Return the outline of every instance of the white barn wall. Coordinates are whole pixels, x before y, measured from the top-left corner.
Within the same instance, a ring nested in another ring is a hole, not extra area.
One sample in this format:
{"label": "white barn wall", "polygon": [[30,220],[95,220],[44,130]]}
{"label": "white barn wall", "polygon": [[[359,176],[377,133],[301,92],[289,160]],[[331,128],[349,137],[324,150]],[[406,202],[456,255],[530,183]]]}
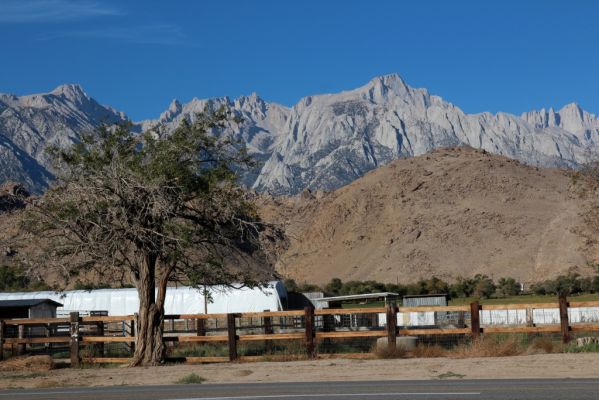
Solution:
{"label": "white barn wall", "polygon": [[[481,326],[506,325],[526,325],[526,309],[497,310],[483,310],[480,311],[480,320]],[[397,322],[398,326],[418,327],[435,325],[435,313],[428,311],[421,312],[397,313]],[[579,308],[568,308],[569,324],[588,323],[599,323],[599,307],[581,307]],[[536,325],[553,324],[560,324],[559,308],[544,308],[542,309],[533,309],[533,323]],[[379,326],[386,326],[386,315],[383,313],[379,313]]]}
{"label": "white barn wall", "polygon": [[[48,291],[40,292],[8,292],[0,293],[0,300],[15,300],[22,299],[45,298],[54,300],[64,305],[56,310],[59,312],[76,311],[82,312],[95,311],[108,311],[108,315],[131,315],[138,312],[139,304],[137,289],[101,289],[88,291],[84,290],[78,290],[59,292]],[[283,309],[282,300],[288,296],[282,281],[269,282],[267,288],[248,288],[234,289],[221,286],[209,288],[213,301],[208,303],[208,313],[226,313],[270,311],[279,311]],[[204,314],[204,298],[198,289],[187,287],[168,287],[165,302],[165,314]]]}

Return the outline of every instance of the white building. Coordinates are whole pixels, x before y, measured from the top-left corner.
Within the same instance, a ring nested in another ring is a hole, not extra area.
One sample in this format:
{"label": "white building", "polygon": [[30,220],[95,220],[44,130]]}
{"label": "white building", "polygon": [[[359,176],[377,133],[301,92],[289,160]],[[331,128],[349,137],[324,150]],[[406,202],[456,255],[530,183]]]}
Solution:
{"label": "white building", "polygon": [[[169,287],[166,294],[165,309],[165,314],[203,314],[206,308],[209,313],[228,313],[274,311],[282,310],[287,298],[287,293],[282,281],[272,281],[264,288],[245,288],[237,289],[220,286],[209,287],[210,299],[205,307],[203,294],[200,290],[189,287]],[[109,316],[131,315],[139,311],[139,302],[137,289],[115,289],[77,290],[58,292],[49,291],[37,292],[0,292],[0,300],[45,299],[50,299],[62,304],[57,310],[58,315],[73,311],[84,313],[92,311],[107,311]]]}

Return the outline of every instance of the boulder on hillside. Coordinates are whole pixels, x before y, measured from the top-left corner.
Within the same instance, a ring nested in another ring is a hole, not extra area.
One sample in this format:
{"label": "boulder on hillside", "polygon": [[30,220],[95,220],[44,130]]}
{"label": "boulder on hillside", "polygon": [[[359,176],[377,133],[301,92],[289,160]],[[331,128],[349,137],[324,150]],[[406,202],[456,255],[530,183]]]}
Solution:
{"label": "boulder on hillside", "polygon": [[12,182],[6,182],[0,186],[0,213],[4,213],[14,211],[12,210],[20,209],[25,207],[25,201],[30,195],[30,194],[23,185],[18,183]]}

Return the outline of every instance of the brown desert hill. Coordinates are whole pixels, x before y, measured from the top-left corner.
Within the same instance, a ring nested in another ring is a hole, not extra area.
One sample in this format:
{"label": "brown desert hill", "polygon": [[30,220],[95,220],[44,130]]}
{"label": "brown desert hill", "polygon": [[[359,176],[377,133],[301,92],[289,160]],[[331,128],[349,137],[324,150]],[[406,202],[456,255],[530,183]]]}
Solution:
{"label": "brown desert hill", "polygon": [[405,283],[434,276],[449,280],[481,273],[496,279],[510,276],[527,283],[547,279],[566,272],[590,273],[583,250],[585,241],[571,230],[580,226],[580,200],[571,193],[571,179],[567,171],[529,167],[514,160],[469,148],[439,149],[423,156],[399,160],[370,172],[347,186],[326,194],[305,192],[298,196],[264,199],[261,205],[265,219],[284,224],[291,243],[278,264],[279,272],[300,282],[324,283],[335,277],[345,280],[369,280]]}
{"label": "brown desert hill", "polygon": [[[335,276],[344,280],[370,280],[407,283],[434,275],[448,281],[481,273],[496,279],[510,276],[527,283],[548,279],[568,272],[577,272],[585,275],[594,271],[586,264],[587,257],[595,259],[587,250],[585,240],[572,231],[582,225],[580,214],[582,203],[571,191],[571,179],[567,171],[531,167],[507,158],[468,148],[440,149],[423,156],[400,160],[374,170],[350,184],[330,193],[304,191],[301,195],[290,197],[257,196],[264,220],[284,225],[290,242],[285,250],[282,245],[273,247],[273,251],[282,252],[277,268],[281,275],[294,278],[299,282],[325,283]],[[31,273],[51,286],[62,279],[37,262],[41,254],[41,240],[19,230],[25,195],[14,184],[0,187],[0,265],[23,265]],[[99,280],[91,276],[82,277],[86,280]]]}

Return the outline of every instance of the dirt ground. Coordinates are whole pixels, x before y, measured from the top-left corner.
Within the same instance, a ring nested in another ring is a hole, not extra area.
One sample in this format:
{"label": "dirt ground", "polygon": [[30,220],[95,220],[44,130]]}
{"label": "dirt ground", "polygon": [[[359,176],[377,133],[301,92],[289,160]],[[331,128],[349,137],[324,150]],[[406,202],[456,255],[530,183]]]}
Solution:
{"label": "dirt ground", "polygon": [[285,362],[263,362],[197,365],[178,365],[143,368],[126,368],[122,367],[73,369],[65,368],[42,372],[16,372],[6,371],[0,372],[0,389],[17,388],[34,388],[76,386],[141,385],[173,384],[187,375],[194,373],[203,378],[205,383],[245,383],[268,382],[317,381],[385,380],[449,379],[522,378],[589,378],[599,376],[599,353],[577,354],[561,353],[510,357],[458,359],[439,358],[380,360],[332,359]]}

